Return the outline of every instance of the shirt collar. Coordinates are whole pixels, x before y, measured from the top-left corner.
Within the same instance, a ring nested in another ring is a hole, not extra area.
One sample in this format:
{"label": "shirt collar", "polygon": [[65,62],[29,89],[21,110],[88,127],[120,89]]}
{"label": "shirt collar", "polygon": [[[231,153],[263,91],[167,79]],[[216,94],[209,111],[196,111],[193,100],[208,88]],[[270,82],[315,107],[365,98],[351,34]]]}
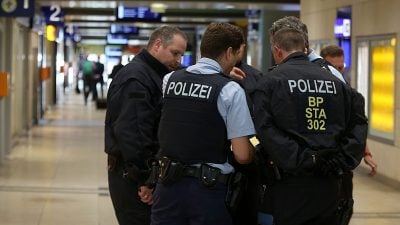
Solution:
{"label": "shirt collar", "polygon": [[314,61],[315,59],[322,58],[320,55],[316,54],[314,50],[312,49],[310,49],[310,51],[308,55],[309,61]]}
{"label": "shirt collar", "polygon": [[200,74],[208,74],[223,73],[222,70],[222,69],[218,62],[212,59],[203,57],[204,58],[199,59],[198,61],[195,65],[189,66],[186,70],[189,72]]}

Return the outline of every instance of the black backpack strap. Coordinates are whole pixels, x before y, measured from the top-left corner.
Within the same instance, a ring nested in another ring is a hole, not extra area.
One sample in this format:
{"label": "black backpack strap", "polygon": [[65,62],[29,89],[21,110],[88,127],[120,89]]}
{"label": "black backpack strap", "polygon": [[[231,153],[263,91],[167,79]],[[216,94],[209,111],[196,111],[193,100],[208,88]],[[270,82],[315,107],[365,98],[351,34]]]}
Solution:
{"label": "black backpack strap", "polygon": [[313,60],[310,62],[318,64],[320,67],[330,72],[332,72],[329,67],[330,66],[332,66],[329,62],[322,58],[317,58]]}

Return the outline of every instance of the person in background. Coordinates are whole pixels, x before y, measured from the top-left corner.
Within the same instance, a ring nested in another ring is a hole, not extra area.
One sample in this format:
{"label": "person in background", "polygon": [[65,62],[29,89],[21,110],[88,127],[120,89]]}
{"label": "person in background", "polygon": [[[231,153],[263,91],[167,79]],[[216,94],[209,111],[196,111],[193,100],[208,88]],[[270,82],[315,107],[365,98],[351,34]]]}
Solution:
{"label": "person in background", "polygon": [[103,65],[100,61],[100,55],[98,55],[98,59],[96,63],[95,61],[95,66],[93,80],[93,96],[94,100],[97,100],[98,96],[97,87],[97,83],[100,83],[101,96],[103,99],[104,95],[104,91],[103,88],[104,84],[104,80],[103,76],[104,70],[104,63]]}
{"label": "person in background", "polygon": [[117,73],[124,65],[122,63],[122,58],[120,55],[119,59],[118,64],[117,64],[113,67],[112,71],[109,75],[108,77],[109,79],[113,79]]}
{"label": "person in background", "polygon": [[343,49],[336,45],[328,45],[321,49],[320,55],[333,66],[342,74],[343,74],[345,69],[344,60],[344,53]]}
{"label": "person in background", "polygon": [[160,151],[158,153],[160,160],[160,172],[154,195],[154,203],[152,208],[151,225],[232,225],[232,219],[225,202],[228,189],[227,183],[235,169],[228,162],[228,154],[232,151],[235,160],[241,164],[248,164],[253,160],[254,149],[247,136],[254,135],[254,129],[249,110],[246,106],[246,99],[244,91],[238,84],[226,77],[240,58],[245,44],[243,32],[239,27],[226,23],[211,23],[207,28],[202,38],[200,49],[202,58],[194,65],[166,75],[163,82],[164,99],[162,115],[159,130]]}
{"label": "person in background", "polygon": [[[302,32],[292,28],[283,28],[274,32],[270,39],[272,52],[277,66],[259,81],[253,98],[257,136],[262,146],[262,153],[269,163],[272,176],[269,183],[269,189],[265,192],[264,211],[272,214],[276,225],[298,225],[313,224],[336,225],[338,220],[336,211],[338,206],[339,180],[338,176],[344,171],[352,170],[357,167],[361,160],[365,146],[368,126],[363,104],[352,102],[353,92],[349,86],[332,76],[329,72],[310,62],[306,54],[306,41]],[[352,112],[354,106],[358,106],[356,112]],[[315,91],[319,83],[319,92]]]}
{"label": "person in background", "polygon": [[105,151],[108,156],[108,175],[109,189],[116,216],[120,225],[149,225],[151,206],[153,199],[152,194],[154,186],[152,182],[147,182],[149,175],[149,162],[159,149],[157,134],[161,114],[162,98],[162,80],[164,75],[178,68],[182,57],[187,47],[187,35],[175,26],[163,26],[154,30],[151,35],[146,48],[134,57],[132,61],[119,70],[111,82],[107,96],[107,108],[105,122]]}
{"label": "person in background", "polygon": [[93,62],[88,59],[88,55],[86,55],[83,61],[82,66],[82,77],[83,81],[84,101],[85,105],[87,105],[88,98],[90,93],[92,93],[92,97],[94,101],[95,100],[94,97],[93,86],[94,81],[93,80],[94,75],[95,65]]}
{"label": "person in background", "polygon": [[[343,225],[349,224],[351,217],[353,213],[353,202],[354,204],[353,195],[353,184],[352,180],[353,178],[353,174],[350,170],[348,173],[344,173],[342,179],[341,197],[340,204],[349,209],[347,214],[341,223]],[[340,72],[343,74],[345,69],[344,60],[344,52],[342,48],[336,45],[329,45],[321,49],[320,55]],[[364,161],[371,169],[369,175],[374,176],[377,172],[377,164],[373,161],[371,152],[367,145],[364,154]]]}
{"label": "person in background", "polygon": [[[342,48],[336,45],[329,45],[321,49],[321,56],[332,65],[340,72],[343,74],[345,69],[344,60],[344,52]],[[371,169],[369,175],[372,176],[376,175],[378,166],[377,163],[373,161],[372,156],[372,152],[368,149],[370,148],[366,147],[364,155],[364,161]]]}

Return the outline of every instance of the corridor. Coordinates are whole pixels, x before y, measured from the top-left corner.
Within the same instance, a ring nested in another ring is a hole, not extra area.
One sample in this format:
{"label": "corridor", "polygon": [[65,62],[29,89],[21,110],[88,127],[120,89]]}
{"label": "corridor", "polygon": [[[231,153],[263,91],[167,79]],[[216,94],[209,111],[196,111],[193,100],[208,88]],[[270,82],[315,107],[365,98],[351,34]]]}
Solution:
{"label": "corridor", "polygon": [[[40,126],[33,127],[25,136],[20,138],[5,163],[0,166],[0,225],[117,225],[107,187],[106,158],[103,148],[103,125],[105,110],[96,110],[93,102],[84,107],[82,95],[77,95],[71,91],[59,99],[58,105],[48,111]],[[371,178],[366,175],[366,171],[356,171],[354,181],[355,211],[351,225],[400,225],[400,189],[381,184],[378,177]]]}

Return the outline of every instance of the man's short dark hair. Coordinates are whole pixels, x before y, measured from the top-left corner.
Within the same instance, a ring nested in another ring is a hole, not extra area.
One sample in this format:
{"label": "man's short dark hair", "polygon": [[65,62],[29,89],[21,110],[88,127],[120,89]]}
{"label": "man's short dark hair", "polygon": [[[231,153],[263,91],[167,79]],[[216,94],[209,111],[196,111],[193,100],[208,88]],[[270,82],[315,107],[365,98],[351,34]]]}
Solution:
{"label": "man's short dark hair", "polygon": [[148,48],[152,47],[155,42],[158,38],[160,38],[163,45],[168,45],[171,41],[173,39],[174,35],[179,35],[183,37],[186,41],[188,39],[185,33],[178,28],[179,27],[169,26],[163,26],[154,30],[151,35],[148,42],[147,47]]}
{"label": "man's short dark hair", "polygon": [[344,52],[342,48],[336,45],[329,45],[321,49],[320,55],[324,58],[328,56],[333,57],[339,57],[344,56]]}
{"label": "man's short dark hair", "polygon": [[302,32],[292,28],[283,28],[275,32],[275,33],[272,37],[272,42],[271,44],[278,47],[287,52],[298,51],[304,51],[306,46],[305,47],[305,42],[303,33]]}
{"label": "man's short dark hair", "polygon": [[230,47],[232,47],[234,53],[239,50],[241,46],[245,43],[244,35],[242,29],[237,26],[227,23],[211,23],[207,28],[202,38],[200,48],[201,56],[213,59],[217,59],[219,57]]}

